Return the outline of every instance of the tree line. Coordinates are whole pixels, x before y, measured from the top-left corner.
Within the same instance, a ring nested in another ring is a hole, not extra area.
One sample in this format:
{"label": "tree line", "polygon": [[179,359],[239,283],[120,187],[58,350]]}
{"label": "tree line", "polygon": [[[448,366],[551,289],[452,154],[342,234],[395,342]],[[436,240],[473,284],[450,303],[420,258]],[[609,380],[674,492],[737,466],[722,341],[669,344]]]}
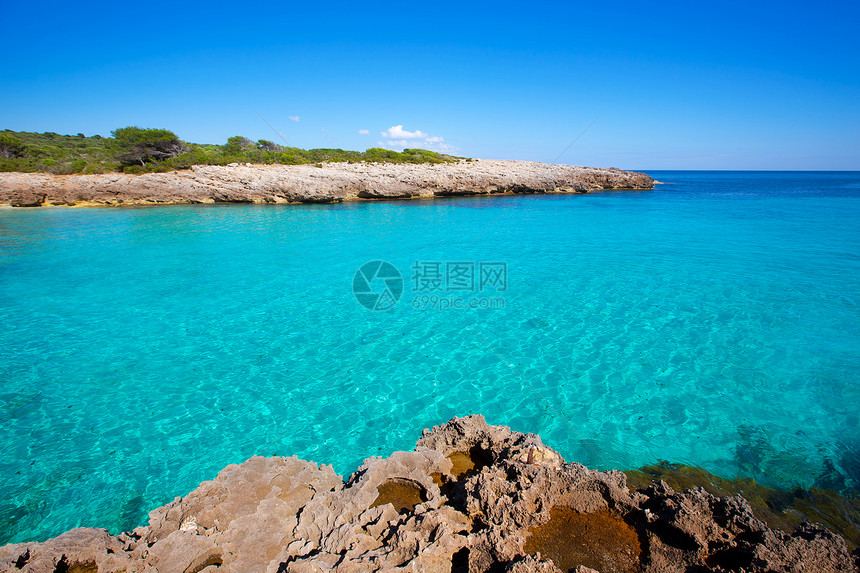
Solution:
{"label": "tree line", "polygon": [[405,149],[401,152],[380,148],[370,148],[363,152],[334,149],[303,149],[280,145],[268,140],[261,139],[256,142],[242,136],[229,137],[224,144],[196,144],[183,141],[171,130],[130,126],[113,130],[110,137],[75,135],[62,135],[51,132],[43,133],[0,131],[0,171],[47,172],[58,174],[120,172],[133,173],[162,172],[189,168],[194,165],[226,165],[232,163],[278,164],[292,165],[331,162],[438,163],[457,162],[461,158],[420,149]]}

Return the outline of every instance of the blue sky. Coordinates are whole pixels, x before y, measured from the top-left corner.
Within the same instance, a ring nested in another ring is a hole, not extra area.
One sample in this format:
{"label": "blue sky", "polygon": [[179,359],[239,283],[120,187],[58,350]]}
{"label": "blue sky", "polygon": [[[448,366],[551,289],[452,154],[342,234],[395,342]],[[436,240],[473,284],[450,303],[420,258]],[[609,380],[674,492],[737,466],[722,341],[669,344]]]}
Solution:
{"label": "blue sky", "polygon": [[0,129],[109,135],[112,129],[128,125],[170,128],[186,141],[221,144],[231,135],[268,139],[304,148],[429,147],[471,157],[519,159],[639,169],[860,169],[860,2],[665,2],[513,3],[499,2],[298,3],[285,1],[237,3],[72,3],[0,2],[3,56],[0,65]]}

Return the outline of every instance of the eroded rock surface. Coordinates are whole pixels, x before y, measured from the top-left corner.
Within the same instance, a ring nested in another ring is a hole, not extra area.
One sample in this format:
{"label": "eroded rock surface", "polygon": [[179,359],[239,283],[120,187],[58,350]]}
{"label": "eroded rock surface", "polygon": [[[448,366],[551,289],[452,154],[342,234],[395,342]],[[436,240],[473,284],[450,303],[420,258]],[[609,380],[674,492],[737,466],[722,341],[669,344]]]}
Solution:
{"label": "eroded rock surface", "polygon": [[478,160],[451,164],[412,164],[334,163],[290,166],[272,165],[196,166],[189,170],[138,175],[115,173],[92,175],[53,175],[41,173],[0,173],[0,205],[23,207],[62,205],[137,205],[195,203],[327,203],[361,199],[395,199],[444,196],[519,193],[583,193],[605,189],[652,189],[655,182],[645,174],[618,170],[517,161]]}
{"label": "eroded rock surface", "polygon": [[431,572],[560,571],[557,565],[579,572],[807,571],[836,572],[856,570],[843,538],[817,525],[805,522],[791,535],[767,528],[741,497],[716,497],[699,488],[677,493],[662,481],[638,491],[628,490],[625,475],[617,471],[599,472],[565,460],[536,436],[486,424],[482,416],[469,416],[423,432],[415,450],[367,460],[345,483],[331,468],[293,458],[252,458],[242,464],[228,466],[212,481],[202,483],[195,491],[151,512],[148,526],[115,536],[98,529],[76,529],[43,543],[23,543],[0,548],[0,571],[60,572],[67,571],[193,573],[427,571]]}

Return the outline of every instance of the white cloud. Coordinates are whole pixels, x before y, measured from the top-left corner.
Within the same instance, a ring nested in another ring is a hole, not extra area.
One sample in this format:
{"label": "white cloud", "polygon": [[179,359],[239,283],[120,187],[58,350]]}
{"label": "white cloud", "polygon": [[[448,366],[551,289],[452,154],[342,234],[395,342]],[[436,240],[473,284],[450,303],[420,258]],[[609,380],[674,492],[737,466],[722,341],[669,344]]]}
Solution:
{"label": "white cloud", "polygon": [[434,151],[445,153],[458,151],[458,148],[449,144],[445,142],[443,137],[434,137],[429,139],[425,141],[425,148]]}
{"label": "white cloud", "polygon": [[420,148],[444,153],[457,151],[457,148],[447,143],[443,136],[431,136],[424,132],[417,130],[412,132],[404,130],[402,124],[390,127],[387,131],[381,132],[382,137],[389,139],[384,143],[378,142],[379,145],[392,149],[400,151],[405,148]]}
{"label": "white cloud", "polygon": [[296,115],[297,116],[288,116],[288,119],[294,122],[299,122],[300,120],[300,116]]}
{"label": "white cloud", "polygon": [[427,135],[419,130],[412,132],[404,130],[402,124],[388,128],[389,129],[380,133],[384,137],[394,139],[422,139],[427,137]]}
{"label": "white cloud", "polygon": [[361,135],[369,135],[369,130],[365,129],[361,129],[357,132]]}

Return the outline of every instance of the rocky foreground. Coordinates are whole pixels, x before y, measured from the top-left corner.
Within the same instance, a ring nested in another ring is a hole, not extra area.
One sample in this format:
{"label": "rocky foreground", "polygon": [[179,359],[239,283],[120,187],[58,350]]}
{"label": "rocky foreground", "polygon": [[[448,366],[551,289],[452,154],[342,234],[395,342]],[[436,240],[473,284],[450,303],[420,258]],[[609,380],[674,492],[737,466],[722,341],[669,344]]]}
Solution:
{"label": "rocky foreground", "polygon": [[196,166],[189,170],[139,175],[116,173],[93,175],[54,175],[42,173],[0,173],[0,206],[28,207],[45,206],[101,206],[206,203],[328,203],[362,199],[397,199],[446,196],[527,193],[583,193],[607,189],[653,189],[654,181],[645,174],[614,169],[592,168],[519,161],[474,160],[447,164],[410,164],[332,163],[293,166],[265,165]]}
{"label": "rocky foreground", "polygon": [[150,513],[149,526],[115,536],[102,529],[76,529],[43,543],[25,543],[0,547],[0,571],[65,572],[129,572],[157,571],[162,573],[378,571],[486,572],[569,571],[587,572],[800,571],[831,572],[856,570],[843,538],[815,524],[803,523],[792,535],[769,529],[740,497],[715,497],[699,488],[677,493],[661,481],[635,492],[627,488],[625,475],[617,471],[599,472],[564,460],[536,436],[486,424],[481,416],[455,419],[424,433],[413,452],[397,452],[385,459],[370,458],[345,482],[329,467],[293,458],[253,458],[241,464],[228,466],[212,481],[202,483],[194,492]]}

